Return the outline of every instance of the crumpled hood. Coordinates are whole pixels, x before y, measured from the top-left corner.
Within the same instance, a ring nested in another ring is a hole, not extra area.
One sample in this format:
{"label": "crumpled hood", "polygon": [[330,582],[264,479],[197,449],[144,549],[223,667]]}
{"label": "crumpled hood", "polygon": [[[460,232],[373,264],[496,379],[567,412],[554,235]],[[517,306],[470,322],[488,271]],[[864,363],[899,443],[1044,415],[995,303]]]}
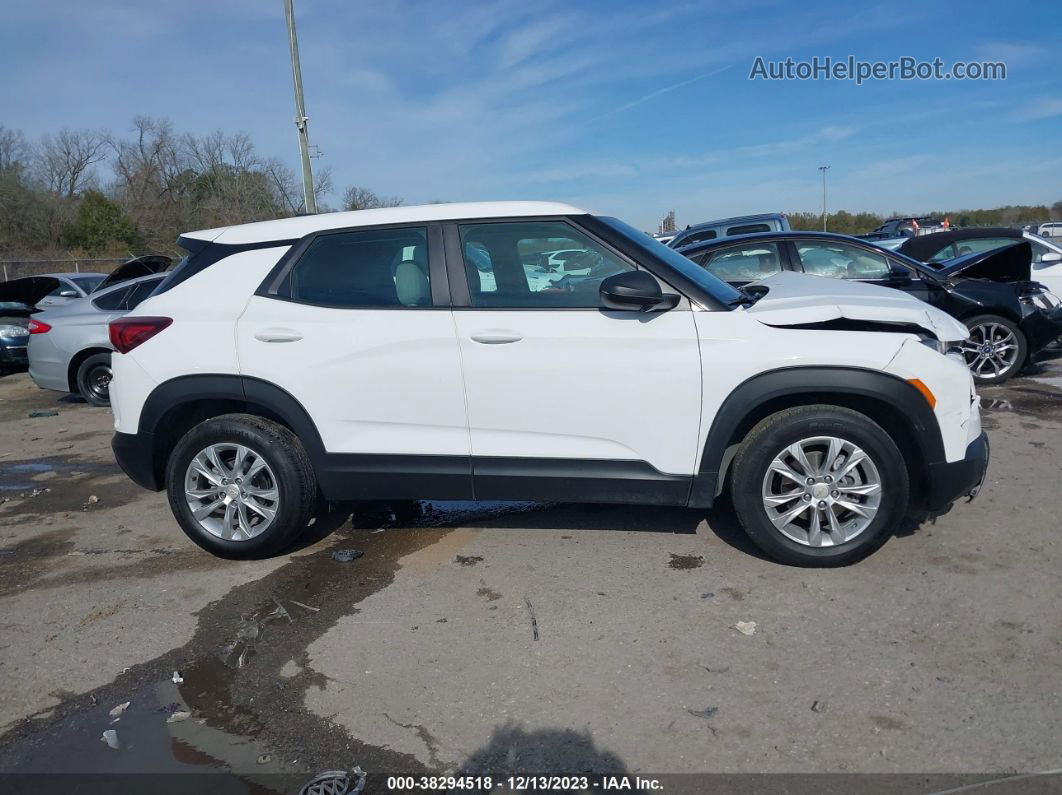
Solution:
{"label": "crumpled hood", "polygon": [[965,278],[981,278],[1004,283],[1030,280],[1032,251],[1029,241],[1016,241],[1014,245],[966,255],[948,260],[932,267],[930,272],[940,280],[958,276]]}
{"label": "crumpled hood", "polygon": [[839,321],[847,321],[898,326],[901,332],[915,326],[945,342],[965,340],[969,335],[967,328],[949,315],[897,289],[865,284],[861,282],[783,271],[752,284],[767,288],[768,292],[747,310],[752,317],[766,325],[777,327],[803,327]]}

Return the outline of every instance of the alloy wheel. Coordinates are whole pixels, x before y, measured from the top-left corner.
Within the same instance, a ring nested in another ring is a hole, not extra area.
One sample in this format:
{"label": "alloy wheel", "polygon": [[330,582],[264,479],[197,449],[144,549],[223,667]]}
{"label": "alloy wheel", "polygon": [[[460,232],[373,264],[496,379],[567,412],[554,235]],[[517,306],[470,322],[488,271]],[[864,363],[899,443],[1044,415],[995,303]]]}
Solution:
{"label": "alloy wheel", "polygon": [[194,520],[208,533],[228,541],[245,541],[262,533],[273,523],[280,506],[279,488],[274,474],[265,458],[256,451],[243,445],[232,443],[217,443],[206,447],[194,456],[187,467],[184,480],[185,498]]}
{"label": "alloy wheel", "polygon": [[882,494],[881,478],[876,464],[864,450],[848,440],[830,436],[817,436],[801,440],[781,450],[772,461],[764,476],[761,491],[763,507],[775,528],[788,538],[802,545],[813,547],[835,546],[852,540],[866,530],[877,513]]}
{"label": "alloy wheel", "polygon": [[987,322],[970,328],[970,336],[962,345],[962,352],[968,366],[975,376],[983,378],[995,378],[1009,371],[1016,364],[1019,353],[1018,341],[1012,331],[1002,324]]}

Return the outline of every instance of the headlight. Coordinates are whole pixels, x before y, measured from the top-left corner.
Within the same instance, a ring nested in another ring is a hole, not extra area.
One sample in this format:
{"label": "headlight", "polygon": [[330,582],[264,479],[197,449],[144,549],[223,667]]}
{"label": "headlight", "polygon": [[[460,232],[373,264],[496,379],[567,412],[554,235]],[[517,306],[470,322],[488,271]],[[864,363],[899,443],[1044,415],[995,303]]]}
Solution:
{"label": "headlight", "polygon": [[935,338],[927,335],[923,335],[919,337],[922,344],[927,346],[945,356],[949,351],[950,345]]}
{"label": "headlight", "polygon": [[0,325],[0,337],[24,337],[29,336],[29,332],[25,327],[12,325]]}
{"label": "headlight", "polygon": [[1020,301],[1024,304],[1040,309],[1051,310],[1062,306],[1062,301],[1052,292],[1045,290],[1037,292],[1020,296]]}

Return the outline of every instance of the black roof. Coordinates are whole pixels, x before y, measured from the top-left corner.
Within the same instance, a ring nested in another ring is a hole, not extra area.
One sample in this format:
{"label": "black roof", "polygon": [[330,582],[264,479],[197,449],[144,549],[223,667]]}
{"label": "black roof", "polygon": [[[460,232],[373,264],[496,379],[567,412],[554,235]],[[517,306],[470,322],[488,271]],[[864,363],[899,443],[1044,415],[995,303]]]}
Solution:
{"label": "black roof", "polygon": [[1005,237],[1013,238],[1017,240],[1023,239],[1023,231],[1009,228],[968,228],[941,232],[909,238],[898,248],[900,252],[919,260],[925,261],[949,244],[964,240]]}

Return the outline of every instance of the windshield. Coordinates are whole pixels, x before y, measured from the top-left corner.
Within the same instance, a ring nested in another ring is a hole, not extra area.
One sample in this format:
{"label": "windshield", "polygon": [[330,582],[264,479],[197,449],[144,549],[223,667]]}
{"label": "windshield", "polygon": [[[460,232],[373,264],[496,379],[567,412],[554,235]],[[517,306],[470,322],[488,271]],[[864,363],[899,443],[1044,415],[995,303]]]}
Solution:
{"label": "windshield", "polygon": [[92,275],[90,276],[68,276],[66,277],[87,294],[93,291],[106,277],[102,275]]}
{"label": "windshield", "polygon": [[594,216],[600,221],[621,234],[637,247],[665,263],[688,279],[694,282],[723,305],[732,306],[747,300],[746,296],[708,272],[680,253],[648,235],[613,217]]}

